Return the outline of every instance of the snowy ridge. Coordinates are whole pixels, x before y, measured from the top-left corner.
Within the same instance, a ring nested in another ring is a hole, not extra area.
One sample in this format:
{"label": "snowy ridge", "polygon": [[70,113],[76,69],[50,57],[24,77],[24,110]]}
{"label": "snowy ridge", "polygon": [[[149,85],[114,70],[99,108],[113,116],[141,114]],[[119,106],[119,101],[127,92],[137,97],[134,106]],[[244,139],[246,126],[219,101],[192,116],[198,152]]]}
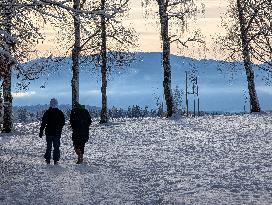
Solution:
{"label": "snowy ridge", "polygon": [[96,120],[90,127],[90,140],[86,145],[85,164],[81,165],[75,165],[76,156],[73,151],[71,140],[71,129],[66,125],[61,141],[61,158],[60,165],[45,165],[42,157],[45,150],[45,139],[38,138],[39,123],[23,124],[17,124],[14,133],[8,136],[1,134],[0,139],[1,146],[0,156],[1,166],[11,159],[8,164],[9,169],[2,169],[0,180],[0,204],[200,204],[272,204],[272,184],[271,180],[272,162],[272,114],[255,114],[251,115],[229,116],[207,116],[196,118],[182,118],[174,120],[161,118],[129,119],[120,119],[102,126]]}
{"label": "snowy ridge", "polygon": [[[201,111],[210,112],[238,112],[249,111],[249,102],[245,72],[241,63],[232,64],[227,62],[211,60],[198,60],[181,56],[171,55],[172,77],[172,90],[177,86],[185,92],[185,71],[197,70],[199,88]],[[143,108],[147,106],[151,109],[156,108],[156,96],[163,102],[163,69],[161,63],[161,53],[136,53],[134,62],[129,66],[122,69],[111,67],[111,72],[108,83],[108,108],[114,107],[126,109],[130,106],[134,105],[138,105]],[[28,96],[14,98],[14,105],[25,105],[46,104],[53,97],[57,94],[59,99],[60,104],[71,104],[71,89],[70,85],[71,77],[71,59],[65,57],[62,61],[56,57],[52,59],[37,59],[26,64],[29,66],[38,64],[47,64],[49,70],[54,74],[48,75],[46,74],[37,80],[30,83]],[[100,72],[89,60],[81,63],[80,86],[80,100],[82,104],[101,107],[101,91]],[[254,66],[257,91],[261,105],[262,110],[271,110],[272,93],[269,85],[269,76],[265,73]],[[189,100],[190,110],[193,110],[193,100],[191,95]],[[185,94],[183,97],[183,107],[185,107]],[[193,85],[189,85],[190,91]]]}

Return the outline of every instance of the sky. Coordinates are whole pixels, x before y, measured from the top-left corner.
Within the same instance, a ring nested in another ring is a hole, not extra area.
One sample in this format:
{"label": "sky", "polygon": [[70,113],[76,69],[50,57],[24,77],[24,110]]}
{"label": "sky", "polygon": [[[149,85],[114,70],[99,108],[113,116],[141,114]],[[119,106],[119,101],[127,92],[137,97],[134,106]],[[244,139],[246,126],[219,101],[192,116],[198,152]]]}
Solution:
{"label": "sky", "polygon": [[[217,59],[221,57],[221,55],[217,56],[213,53],[213,38],[220,34],[225,33],[224,29],[220,26],[221,24],[221,17],[226,11],[228,5],[227,1],[221,0],[203,0],[201,1],[195,1],[204,3],[205,7],[205,15],[199,14],[196,21],[191,21],[190,24],[189,29],[186,35],[187,36],[195,30],[200,29],[201,32],[206,40],[207,46],[210,50],[206,54],[206,58],[211,59]],[[158,19],[144,16],[144,10],[141,6],[141,0],[131,1],[130,22],[132,24],[136,31],[139,35],[139,49],[142,51],[154,51],[156,52],[161,51],[161,46],[159,32],[160,28],[158,24]],[[192,46],[180,52],[175,45],[172,45],[172,54],[183,55],[198,58],[205,58],[204,54],[200,55],[196,55],[196,51],[199,47],[195,48]],[[154,11],[158,8],[156,7]]]}
{"label": "sky", "polygon": [[[228,1],[220,0],[199,0],[195,2],[202,2],[205,6],[205,14],[199,14],[196,21],[191,21],[188,32],[185,33],[185,38],[190,37],[193,31],[200,29],[201,32],[206,42],[206,53],[203,52],[205,46],[192,45],[188,48],[178,49],[174,43],[171,48],[173,54],[192,57],[200,59],[206,58],[209,59],[221,59],[223,58],[220,52],[214,52],[213,38],[215,38],[220,34],[224,34],[225,30],[220,26],[221,22],[221,17],[227,9]],[[142,0],[134,0],[130,2],[130,9],[128,17],[124,19],[124,25],[129,25],[134,28],[139,38],[138,43],[139,47],[130,49],[133,51],[154,52],[161,52],[161,45],[159,31],[160,33],[160,27],[158,23],[158,18],[154,15],[149,15],[147,16],[144,14],[146,10],[141,5]],[[39,52],[43,55],[49,55],[49,50],[55,52],[58,47],[54,41],[56,34],[51,29],[47,27],[44,31],[47,37],[43,44],[38,45]],[[154,10],[150,10],[152,14],[157,10],[157,6],[158,5],[154,4]]]}

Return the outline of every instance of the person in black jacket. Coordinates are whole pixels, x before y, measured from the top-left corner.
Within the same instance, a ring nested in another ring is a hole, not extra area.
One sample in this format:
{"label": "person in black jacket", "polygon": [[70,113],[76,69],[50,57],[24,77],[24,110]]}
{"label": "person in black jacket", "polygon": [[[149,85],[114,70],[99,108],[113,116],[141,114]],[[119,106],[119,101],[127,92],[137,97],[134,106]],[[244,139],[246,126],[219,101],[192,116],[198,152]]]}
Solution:
{"label": "person in black jacket", "polygon": [[47,164],[50,164],[52,145],[52,143],[54,148],[53,155],[54,164],[58,164],[58,162],[60,158],[60,149],[59,151],[60,144],[60,140],[63,126],[65,125],[65,118],[63,112],[57,108],[58,106],[58,101],[54,98],[50,100],[50,105],[49,109],[43,114],[42,121],[40,129],[39,137],[42,138],[44,129],[45,129],[45,131],[47,146],[46,152],[44,156],[45,159]]}
{"label": "person in black jacket", "polygon": [[80,103],[76,103],[74,107],[71,111],[70,118],[70,122],[72,129],[72,139],[75,151],[78,156],[78,159],[77,164],[81,164],[83,161],[83,156],[84,152],[85,144],[89,139],[89,126],[90,126],[92,122],[91,117],[89,113],[85,108],[84,106],[79,104]]}

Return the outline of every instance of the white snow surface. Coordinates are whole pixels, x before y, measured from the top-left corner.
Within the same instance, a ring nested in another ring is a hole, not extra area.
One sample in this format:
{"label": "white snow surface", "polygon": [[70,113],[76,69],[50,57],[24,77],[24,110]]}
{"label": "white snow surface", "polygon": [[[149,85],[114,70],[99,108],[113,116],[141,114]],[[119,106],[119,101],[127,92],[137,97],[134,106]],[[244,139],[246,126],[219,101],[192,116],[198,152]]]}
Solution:
{"label": "white snow surface", "polygon": [[45,136],[42,140],[38,136],[40,123],[22,124],[16,124],[13,134],[0,134],[0,169],[0,205],[13,204],[85,204],[202,204],[272,204],[272,114],[250,114],[252,115],[228,116],[208,116],[193,118],[166,119],[162,118],[128,119],[122,119],[114,121],[105,125],[100,125],[97,120],[90,126],[90,139],[86,146],[85,161],[83,165],[76,165],[76,156],[72,146],[70,126],[66,124],[61,140],[61,159],[59,165],[46,165],[43,158],[45,150]]}

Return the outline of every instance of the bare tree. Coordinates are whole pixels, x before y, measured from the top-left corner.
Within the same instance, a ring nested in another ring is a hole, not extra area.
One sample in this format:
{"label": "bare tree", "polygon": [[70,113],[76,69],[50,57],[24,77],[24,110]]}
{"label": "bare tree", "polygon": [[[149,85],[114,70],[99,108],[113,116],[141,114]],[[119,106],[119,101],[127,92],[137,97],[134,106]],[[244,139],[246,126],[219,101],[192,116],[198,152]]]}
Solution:
{"label": "bare tree", "polygon": [[[228,50],[230,54],[226,59],[232,61],[241,60],[243,61],[247,79],[250,102],[250,112],[260,112],[261,108],[259,102],[255,86],[253,63],[266,63],[270,67],[272,66],[271,62],[272,56],[272,28],[271,24],[272,14],[272,5],[271,0],[231,0],[229,10],[227,14],[228,22],[223,22],[223,25],[228,31],[227,35],[219,38],[219,41],[224,49]],[[267,71],[272,71],[266,67]]]}
{"label": "bare tree", "polygon": [[[70,40],[68,36],[68,40],[72,43],[71,49],[72,47],[72,77],[71,81],[72,97],[72,107],[74,107],[77,101],[79,103],[79,83],[80,63],[81,49],[82,51],[81,40],[82,31],[81,18],[93,18],[99,13],[100,15],[100,10],[94,11],[87,9],[83,9],[85,4],[90,4],[90,1],[84,0],[73,0],[71,5],[71,1],[59,1],[43,0],[39,0],[43,6],[47,6],[55,8],[53,11],[51,8],[51,14],[53,14],[50,18],[54,20],[59,20],[56,26],[63,29],[65,34],[65,38],[67,38],[67,31],[69,31]],[[70,51],[68,48],[67,53]]]}
{"label": "bare tree", "polygon": [[[32,80],[37,78],[43,67],[38,65],[39,69],[35,69],[25,70],[21,63],[29,60],[29,56],[34,50],[35,44],[37,44],[39,40],[44,38],[38,29],[48,20],[56,24],[55,19],[66,21],[67,19],[65,15],[67,13],[73,16],[75,32],[74,33],[75,40],[74,47],[72,54],[73,58],[73,78],[72,82],[73,98],[73,102],[78,101],[79,95],[79,57],[81,48],[80,45],[80,17],[92,18],[98,14],[105,14],[98,10],[94,11],[86,10],[81,10],[86,0],[73,0],[73,5],[70,1],[56,0],[4,0],[0,2],[0,58],[0,77],[3,81],[3,92],[5,104],[4,125],[3,132],[10,132],[12,127],[12,109],[11,80],[12,69],[16,70],[19,76],[23,76],[25,79]],[[115,10],[106,14],[109,15],[119,11]]]}
{"label": "bare tree", "polygon": [[[69,11],[73,18],[73,24],[68,16],[65,21],[67,21],[62,25],[63,29],[61,41],[65,35],[65,46],[68,46],[68,52],[71,47],[72,49],[72,70],[73,74],[72,81],[72,105],[79,100],[79,79],[80,63],[87,60],[94,63],[101,69],[102,83],[101,90],[102,96],[102,100],[101,123],[104,123],[108,121],[107,112],[107,73],[110,66],[113,66],[113,62],[120,67],[131,62],[132,56],[129,52],[128,45],[135,45],[136,40],[132,33],[133,33],[132,29],[127,29],[123,27],[120,21],[122,16],[127,9],[128,0],[120,0],[111,1],[101,0],[91,1],[73,0],[73,10]],[[69,36],[73,36],[73,39],[69,38]]]}
{"label": "bare tree", "polygon": [[74,47],[72,51],[72,79],[71,83],[72,89],[72,106],[74,107],[76,102],[79,102],[79,62],[80,48],[81,38],[80,40],[81,35],[81,31],[80,29],[81,25],[80,20],[80,14],[79,12],[81,8],[80,4],[80,0],[73,0],[74,6],[73,4],[73,8],[77,11],[74,11],[73,15],[74,23]]}
{"label": "bare tree", "polygon": [[[102,106],[100,118],[100,123],[105,123],[108,121],[107,110],[107,67],[107,38],[106,23],[106,19],[104,15],[101,15],[101,55],[100,53],[102,60],[101,64],[102,84],[101,88],[102,98]],[[101,10],[105,10],[106,3],[105,0],[101,0]]]}
{"label": "bare tree", "polygon": [[36,6],[32,5],[31,1],[9,0],[4,0],[0,2],[0,64],[0,76],[3,81],[4,112],[3,132],[10,132],[12,127],[12,96],[11,91],[12,69],[15,69],[19,74],[23,74],[30,77],[27,72],[23,72],[23,70],[20,64],[28,59],[29,54],[33,52],[33,48],[39,39],[42,39],[42,36],[39,31],[39,26],[31,21],[30,18],[35,19],[37,16],[29,11],[29,6],[35,8]]}
{"label": "bare tree", "polygon": [[[95,12],[99,13],[99,11],[94,12],[89,10],[84,10],[82,9],[87,0],[73,0],[71,5],[71,1],[60,1],[44,0],[40,0],[40,3],[44,6],[49,6],[51,12],[51,16],[47,16],[54,21],[59,19],[59,21],[55,26],[63,28],[64,32],[70,29],[71,32],[69,36],[74,38],[70,39],[72,43],[72,73],[71,85],[72,93],[72,107],[74,107],[77,101],[79,103],[79,82],[80,64],[81,42],[81,18],[86,17],[91,18],[95,16]],[[67,31],[65,36],[67,37]]]}
{"label": "bare tree", "polygon": [[122,24],[121,20],[124,15],[124,11],[128,9],[129,0],[111,1],[101,0],[101,10],[105,10],[107,8],[118,9],[116,10],[122,11],[117,13],[109,18],[105,16],[101,16],[101,49],[100,53],[101,63],[101,69],[102,85],[101,89],[102,99],[102,104],[101,115],[100,123],[104,123],[108,122],[107,101],[107,81],[110,65],[111,64],[114,66],[121,67],[127,65],[131,63],[133,59],[133,54],[129,53],[129,49],[136,46],[136,36],[133,30],[129,28],[125,28]]}
{"label": "bare tree", "polygon": [[124,27],[122,23],[122,20],[128,8],[129,0],[98,0],[93,2],[88,9],[95,11],[100,10],[101,12],[97,18],[88,19],[84,19],[82,24],[83,36],[81,50],[83,54],[88,56],[92,55],[95,65],[101,69],[101,87],[102,107],[100,115],[100,123],[108,123],[107,98],[107,84],[109,71],[116,67],[120,68],[131,63],[135,56],[130,52],[130,48],[137,46],[137,37],[133,29]]}
{"label": "bare tree", "polygon": [[174,23],[178,26],[181,33],[185,31],[187,26],[188,20],[197,14],[198,8],[193,0],[143,0],[143,4],[146,8],[149,4],[150,5],[155,2],[158,6],[158,13],[160,20],[161,32],[160,32],[162,43],[163,54],[162,55],[162,62],[164,70],[164,79],[163,81],[164,95],[167,108],[167,117],[171,117],[174,111],[174,107],[172,91],[171,86],[171,65],[170,61],[171,47],[171,43],[178,43],[183,46],[187,47],[187,42],[195,41],[202,42],[202,41],[198,32],[195,33],[194,37],[190,38],[185,41],[181,41],[179,34],[170,32],[171,28],[168,26]]}
{"label": "bare tree", "polygon": [[[3,81],[4,111],[4,115],[3,132],[10,132],[12,127],[12,95],[11,91],[12,79],[12,72],[14,71],[25,80],[31,80],[36,79],[43,68],[42,66],[26,68],[21,63],[28,61],[35,51],[35,46],[39,41],[44,39],[44,38],[39,29],[44,25],[45,21],[51,18],[56,18],[61,19],[63,13],[59,11],[63,10],[71,12],[76,10],[66,5],[68,1],[39,0],[35,1],[29,0],[2,0],[0,4],[0,77]],[[86,12],[86,15],[92,15],[90,14]]]}
{"label": "bare tree", "polygon": [[11,32],[12,24],[12,15],[13,15],[11,2],[8,4],[8,2],[5,2],[7,5],[3,6],[1,10],[1,16],[3,21],[2,36],[3,44],[1,58],[1,63],[3,63],[1,66],[1,75],[3,79],[3,89],[4,107],[3,128],[3,132],[9,132],[11,131],[12,123],[12,118],[11,120],[12,112],[12,105],[11,84],[11,68],[14,63],[15,63],[11,56],[11,50],[12,48],[15,44],[15,40],[12,36]]}

